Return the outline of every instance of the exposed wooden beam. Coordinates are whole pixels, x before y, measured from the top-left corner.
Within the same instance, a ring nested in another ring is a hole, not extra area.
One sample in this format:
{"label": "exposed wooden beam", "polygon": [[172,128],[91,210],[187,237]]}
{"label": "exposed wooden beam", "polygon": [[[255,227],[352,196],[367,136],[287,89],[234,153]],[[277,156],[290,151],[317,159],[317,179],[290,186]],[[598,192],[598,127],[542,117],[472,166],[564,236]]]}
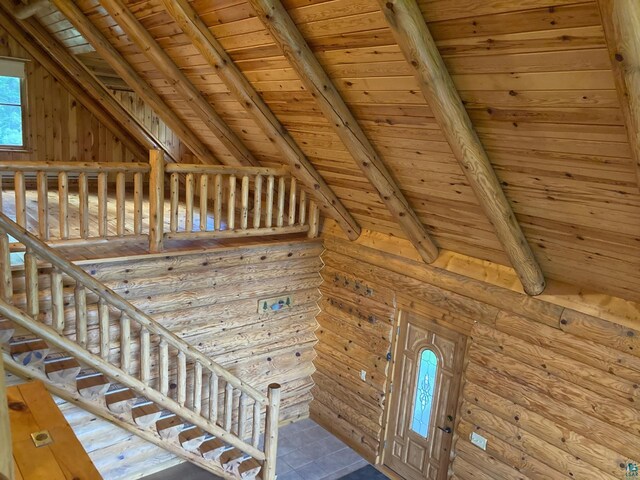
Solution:
{"label": "exposed wooden beam", "polygon": [[444,62],[430,33],[420,10],[415,0],[378,0],[382,10],[405,57],[412,67],[423,93],[457,160],[460,164],[482,208],[494,227],[497,235],[513,267],[517,272],[526,292],[531,295],[538,295],[544,290],[545,280],[542,272],[523,233],[470,119]]}
{"label": "exposed wooden beam", "polygon": [[254,119],[267,136],[279,149],[284,161],[291,167],[292,174],[298,178],[309,190],[319,203],[325,214],[333,218],[344,230],[350,239],[354,240],[360,235],[360,227],[302,151],[291,136],[270,109],[203,22],[187,0],[162,0],[167,11],[213,68],[236,99]]}
{"label": "exposed wooden beam", "polygon": [[229,127],[212,106],[160,46],[153,37],[129,10],[121,0],[101,0],[100,4],[107,10],[115,22],[120,26],[130,39],[159,71],[165,76],[168,83],[190,106],[194,112],[220,141],[240,165],[259,165],[257,161],[239,137]]}
{"label": "exposed wooden beam", "polygon": [[[66,72],[70,76],[85,89],[88,94],[101,104],[114,119],[128,132],[136,139],[145,150],[164,148],[161,141],[150,132],[139,120],[126,110],[107,88],[89,72],[87,68],[53,37],[34,19],[27,19],[19,22],[23,29],[37,41],[38,45],[52,57]],[[167,150],[167,154],[171,159],[171,154]]]}
{"label": "exposed wooden beam", "polygon": [[78,83],[79,79],[71,77],[50,54],[38,46],[38,41],[21,27],[7,11],[6,3],[0,3],[0,25],[25,48],[28,53],[49,72],[79,101],[104,125],[123,142],[124,146],[139,160],[145,159],[148,155],[145,147],[133,138],[128,130],[98,101],[88,94],[86,88]]}
{"label": "exposed wooden beam", "polygon": [[605,36],[610,54],[614,76],[627,131],[639,189],[640,187],[640,2],[636,0],[598,0]]}
{"label": "exposed wooden beam", "polygon": [[394,218],[425,261],[430,263],[437,258],[438,249],[427,233],[425,228],[411,207],[385,165],[378,155],[355,118],[309,47],[286,10],[279,0],[248,0],[300,77],[305,86],[316,100],[323,113],[330,122],[359,167],[377,191]]}
{"label": "exposed wooden beam", "polygon": [[195,134],[173,111],[146,81],[139,75],[119,52],[91,22],[75,4],[67,0],[51,0],[58,9],[93,47],[97,52],[138,96],[146,102],[151,108],[203,164],[209,164],[220,163],[215,156]]}

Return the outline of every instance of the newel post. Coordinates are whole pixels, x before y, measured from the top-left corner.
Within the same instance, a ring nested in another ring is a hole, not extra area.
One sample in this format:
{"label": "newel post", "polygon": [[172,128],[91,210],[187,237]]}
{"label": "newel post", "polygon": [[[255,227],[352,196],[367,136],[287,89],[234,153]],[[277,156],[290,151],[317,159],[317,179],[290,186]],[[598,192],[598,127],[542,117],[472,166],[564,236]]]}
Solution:
{"label": "newel post", "polygon": [[150,172],[149,187],[149,252],[156,252],[162,251],[163,247],[164,207],[164,169],[165,165],[164,156],[164,152],[159,150],[150,150],[149,155]]}
{"label": "newel post", "polygon": [[275,480],[278,434],[279,417],[281,390],[281,385],[273,383],[268,386],[268,403],[266,413],[265,438],[264,450],[265,452],[265,459],[263,467],[263,480]]}

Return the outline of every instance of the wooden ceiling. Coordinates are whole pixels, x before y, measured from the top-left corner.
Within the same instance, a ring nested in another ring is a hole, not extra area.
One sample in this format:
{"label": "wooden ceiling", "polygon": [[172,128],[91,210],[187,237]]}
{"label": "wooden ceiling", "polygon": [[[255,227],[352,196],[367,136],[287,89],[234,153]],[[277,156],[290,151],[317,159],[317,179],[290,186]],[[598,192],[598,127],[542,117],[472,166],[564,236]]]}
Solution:
{"label": "wooden ceiling", "polygon": [[[420,0],[418,4],[524,232],[546,276],[640,301],[640,193],[597,2],[573,0]],[[420,87],[393,36],[377,0],[283,0],[284,6],[429,232],[440,247],[508,265],[505,253],[421,92]],[[251,6],[243,0],[194,0],[191,5],[361,226],[403,237],[401,230],[326,118]],[[280,153],[164,9],[162,0],[125,1],[129,9],[240,138],[259,162],[265,165],[281,163]],[[78,6],[218,158],[231,160],[231,154],[96,0],[76,0]],[[105,78],[112,77],[85,40],[54,7],[38,12],[38,20],[74,53],[79,55]]]}

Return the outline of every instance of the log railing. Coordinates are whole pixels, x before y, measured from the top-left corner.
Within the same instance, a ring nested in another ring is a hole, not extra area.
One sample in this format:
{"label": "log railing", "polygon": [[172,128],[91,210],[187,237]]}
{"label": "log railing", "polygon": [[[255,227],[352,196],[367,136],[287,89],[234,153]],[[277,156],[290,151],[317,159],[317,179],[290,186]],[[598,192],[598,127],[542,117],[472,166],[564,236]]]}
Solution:
{"label": "log railing", "polygon": [[[0,211],[14,217],[17,224],[27,229],[29,218],[37,218],[37,228],[32,228],[40,239],[50,243],[89,242],[111,238],[138,236],[143,235],[143,218],[144,180],[149,171],[149,165],[141,163],[28,162],[5,162],[0,162]],[[14,199],[12,207],[2,204],[2,194],[10,196],[12,191]],[[55,195],[55,201],[50,206],[49,195]],[[109,190],[113,191],[111,198]]]}
{"label": "log railing", "polygon": [[[150,179],[150,242],[153,250],[160,250],[163,239],[206,238],[226,238],[285,234],[307,232],[310,237],[316,237],[318,232],[319,212],[317,204],[299,187],[295,178],[291,176],[287,168],[234,167],[179,164],[164,164],[161,151],[152,151],[150,161],[151,168]],[[168,184],[169,204],[168,213],[164,210],[165,180]],[[164,213],[169,215],[169,231],[164,231]]]}
{"label": "log railing", "polygon": [[[28,229],[50,245],[81,244],[117,239],[140,239],[149,235],[150,251],[161,251],[165,239],[227,238],[305,233],[310,237],[318,236],[319,220],[319,207],[286,168],[237,167],[172,164],[165,165],[163,152],[151,150],[149,163],[19,162],[0,162],[0,212],[14,218],[17,224]],[[148,202],[148,225],[142,218]],[[147,184],[149,194],[145,196]]]}
{"label": "log railing", "polygon": [[[0,214],[0,314],[52,345],[69,353],[86,366],[93,368],[167,410],[263,463],[263,479],[272,480],[275,474],[275,444],[277,437],[279,390],[274,387],[265,395],[244,382],[160,325],[150,317],[19,226],[4,214]],[[25,246],[24,285],[14,290],[8,244],[9,235]],[[264,447],[259,449],[259,440],[262,429],[266,429]],[[50,270],[48,282],[42,281],[41,273]]]}

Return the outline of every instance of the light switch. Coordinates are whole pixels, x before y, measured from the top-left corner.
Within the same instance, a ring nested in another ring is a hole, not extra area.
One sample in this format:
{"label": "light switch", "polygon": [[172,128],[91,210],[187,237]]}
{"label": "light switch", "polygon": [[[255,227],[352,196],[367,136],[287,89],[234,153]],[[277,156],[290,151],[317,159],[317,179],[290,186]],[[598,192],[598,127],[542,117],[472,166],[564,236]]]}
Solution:
{"label": "light switch", "polygon": [[475,432],[471,432],[470,439],[471,443],[482,449],[486,451],[487,445],[487,439],[484,437],[480,435]]}

